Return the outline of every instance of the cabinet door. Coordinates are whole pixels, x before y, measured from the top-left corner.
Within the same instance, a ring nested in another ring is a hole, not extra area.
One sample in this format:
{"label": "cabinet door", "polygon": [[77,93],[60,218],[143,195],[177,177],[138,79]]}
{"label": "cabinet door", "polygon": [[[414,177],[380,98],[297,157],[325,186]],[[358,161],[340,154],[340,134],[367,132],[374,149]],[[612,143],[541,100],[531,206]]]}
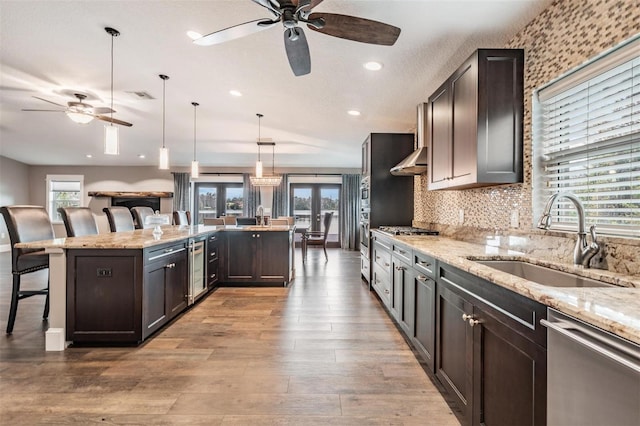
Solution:
{"label": "cabinet door", "polygon": [[244,231],[229,232],[226,238],[224,262],[225,262],[225,280],[232,281],[244,281],[249,282],[254,280],[256,260],[256,233]]}
{"label": "cabinet door", "polygon": [[429,100],[429,107],[428,128],[431,144],[429,168],[430,172],[430,183],[429,187],[435,189],[447,186],[446,182],[451,176],[450,130],[451,112],[449,98],[448,81],[436,91]]}
{"label": "cabinet door", "polygon": [[166,302],[167,306],[168,320],[174,317],[187,307],[188,283],[188,260],[186,252],[182,252],[181,254],[171,257],[170,262],[165,269]]}
{"label": "cabinet door", "polygon": [[407,264],[394,256],[392,260],[392,281],[390,287],[390,295],[389,308],[393,316],[397,321],[401,321],[402,316],[403,294],[403,289],[405,285],[405,281],[407,280],[407,272],[409,268]]}
{"label": "cabinet door", "polygon": [[145,273],[143,293],[143,335],[145,338],[158,329],[168,321],[169,315],[167,311],[166,299],[167,299],[165,280],[166,267],[172,262],[166,261],[152,263],[145,268]]}
{"label": "cabinet door", "polygon": [[437,297],[436,375],[461,411],[465,420],[462,424],[471,424],[471,414],[473,393],[472,382],[473,354],[473,328],[463,319],[463,315],[473,315],[473,305],[441,282],[438,282]]}
{"label": "cabinet door", "polygon": [[400,324],[406,335],[410,337],[414,336],[415,324],[415,275],[410,267],[403,271],[404,278],[403,276],[401,287],[401,298],[402,302],[400,316]]}
{"label": "cabinet door", "polygon": [[417,347],[422,352],[426,359],[427,364],[433,373],[435,365],[434,361],[435,337],[435,313],[436,285],[434,281],[421,274],[416,274],[414,282],[415,284],[415,328],[413,337]]}
{"label": "cabinet door", "polygon": [[452,172],[450,176],[453,180],[452,184],[475,183],[477,158],[477,63],[474,55],[452,76],[450,94],[452,119],[451,126],[451,162]]}
{"label": "cabinet door", "polygon": [[546,350],[522,336],[481,310],[476,309],[476,318],[479,322],[474,338],[474,395],[473,424],[490,426],[507,425],[546,425]]}
{"label": "cabinet door", "polygon": [[257,232],[255,236],[257,255],[258,258],[256,276],[261,281],[266,281],[283,282],[288,281],[289,271],[289,257],[290,251],[289,238],[289,234],[285,232]]}

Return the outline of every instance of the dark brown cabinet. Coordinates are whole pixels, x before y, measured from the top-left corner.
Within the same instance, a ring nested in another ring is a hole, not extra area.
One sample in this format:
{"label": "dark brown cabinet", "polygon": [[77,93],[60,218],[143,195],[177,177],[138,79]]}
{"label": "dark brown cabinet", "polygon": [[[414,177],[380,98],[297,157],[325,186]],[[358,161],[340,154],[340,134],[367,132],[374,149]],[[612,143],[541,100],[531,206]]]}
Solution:
{"label": "dark brown cabinet", "polygon": [[292,278],[293,272],[292,253],[293,231],[239,231],[225,233],[224,276],[224,282],[249,282],[278,283],[287,284]]}
{"label": "dark brown cabinet", "polygon": [[446,265],[440,265],[437,289],[437,305],[436,374],[463,414],[463,425],[546,425],[546,335],[538,320],[546,316],[545,306]]}
{"label": "dark brown cabinet", "polygon": [[208,289],[210,289],[216,286],[220,279],[219,263],[220,247],[220,237],[218,233],[214,233],[208,236],[206,244],[206,252],[207,264],[206,277]]}
{"label": "dark brown cabinet", "polygon": [[415,315],[415,323],[413,333],[414,342],[417,348],[423,355],[427,364],[432,372],[434,371],[435,355],[435,316],[436,282],[422,274],[417,274],[413,273],[413,281],[415,297],[414,305]]}
{"label": "dark brown cabinet", "polygon": [[429,156],[429,190],[440,189],[463,188],[522,182],[523,105],[523,74],[524,54],[522,49],[479,49],[458,68],[431,96],[428,104],[427,139],[430,143]]}

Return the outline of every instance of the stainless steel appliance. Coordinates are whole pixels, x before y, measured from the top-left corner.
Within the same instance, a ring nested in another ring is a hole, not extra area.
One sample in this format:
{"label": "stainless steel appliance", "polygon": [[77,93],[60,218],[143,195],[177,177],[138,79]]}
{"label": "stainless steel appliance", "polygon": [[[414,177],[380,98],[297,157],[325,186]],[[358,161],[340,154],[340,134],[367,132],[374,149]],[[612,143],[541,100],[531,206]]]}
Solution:
{"label": "stainless steel appliance", "polygon": [[362,178],[360,191],[361,207],[363,209],[369,209],[370,205],[369,201],[370,197],[370,177],[366,176]]}
{"label": "stainless steel appliance", "polygon": [[369,209],[361,208],[360,217],[360,240],[361,262],[361,274],[368,283],[370,279],[369,243],[370,241],[370,222],[369,217],[370,213]]}
{"label": "stainless steel appliance", "polygon": [[548,335],[547,421],[547,425],[578,426],[598,425],[619,426],[640,425],[640,346],[552,309],[548,309],[548,321],[542,319],[540,323],[548,328]]}
{"label": "stainless steel appliance", "polygon": [[438,231],[419,228],[408,226],[379,226],[378,229],[380,231],[392,235],[439,235]]}
{"label": "stainless steel appliance", "polygon": [[207,289],[207,283],[205,277],[206,260],[205,245],[206,237],[198,237],[189,239],[189,283],[188,304],[191,305],[200,297],[204,294]]}

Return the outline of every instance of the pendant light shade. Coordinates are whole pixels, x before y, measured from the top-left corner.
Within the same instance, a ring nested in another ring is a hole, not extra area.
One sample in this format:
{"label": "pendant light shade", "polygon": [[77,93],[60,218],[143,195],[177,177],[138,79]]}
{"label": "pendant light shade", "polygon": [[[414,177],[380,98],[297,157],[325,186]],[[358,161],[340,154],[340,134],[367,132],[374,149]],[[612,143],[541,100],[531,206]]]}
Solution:
{"label": "pendant light shade", "polygon": [[[256,176],[250,176],[251,183],[255,186],[279,186],[282,180],[282,176],[277,176],[274,171],[275,165],[275,142],[261,142],[260,131],[260,121],[263,116],[262,114],[257,114],[259,120],[258,143],[258,160],[256,163]],[[266,177],[263,173],[263,169],[261,159],[261,146],[272,146],[272,174]]]}
{"label": "pendant light shade", "polygon": [[[104,139],[104,153],[107,155],[119,155],[119,141],[118,128],[113,125],[113,123],[105,124]],[[119,31],[106,26],[105,30],[111,37],[111,80],[110,84],[111,104],[110,106],[111,110],[111,118],[113,121],[113,79],[114,71],[113,73],[114,65],[114,38],[120,35]]]}
{"label": "pendant light shade", "polygon": [[194,155],[193,160],[191,164],[191,178],[194,179],[199,177],[199,162],[197,161],[196,150],[196,130],[197,126],[196,115],[197,106],[199,106],[199,104],[195,102],[191,102],[194,108]]}
{"label": "pendant light shade", "polygon": [[163,95],[162,118],[162,146],[159,152],[159,169],[164,170],[169,169],[169,151],[165,145],[165,124],[166,102],[166,81],[169,77],[162,74],[158,76],[163,80]]}

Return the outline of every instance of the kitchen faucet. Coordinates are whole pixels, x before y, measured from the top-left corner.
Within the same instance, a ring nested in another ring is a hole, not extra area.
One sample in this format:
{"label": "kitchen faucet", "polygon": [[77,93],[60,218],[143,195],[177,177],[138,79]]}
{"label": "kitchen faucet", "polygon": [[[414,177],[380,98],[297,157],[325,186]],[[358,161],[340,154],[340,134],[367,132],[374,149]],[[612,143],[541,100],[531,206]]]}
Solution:
{"label": "kitchen faucet", "polygon": [[559,192],[550,197],[546,205],[543,213],[538,223],[538,228],[543,229],[549,229],[551,222],[550,210],[557,199],[566,198],[574,204],[578,214],[578,237],[574,251],[574,265],[581,266],[588,268],[590,260],[599,252],[600,248],[596,236],[595,225],[590,226],[590,232],[592,241],[588,245],[585,229],[585,217],[584,208],[581,202],[577,196],[568,192]]}

